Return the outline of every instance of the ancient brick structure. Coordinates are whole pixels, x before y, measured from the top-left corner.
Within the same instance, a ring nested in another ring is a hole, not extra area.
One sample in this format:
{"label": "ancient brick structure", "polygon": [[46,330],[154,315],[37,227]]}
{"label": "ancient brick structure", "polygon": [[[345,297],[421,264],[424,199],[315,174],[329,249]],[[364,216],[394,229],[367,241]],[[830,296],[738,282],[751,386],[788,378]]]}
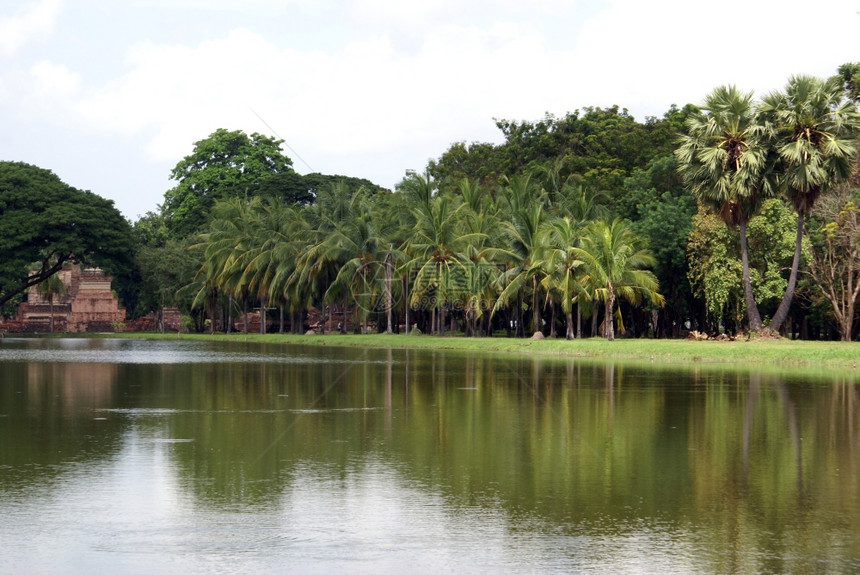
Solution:
{"label": "ancient brick structure", "polygon": [[[126,329],[139,332],[156,332],[164,330],[166,332],[188,331],[181,324],[181,316],[178,307],[166,307],[151,312],[135,320],[126,322]],[[163,327],[161,320],[163,315]]]}
{"label": "ancient brick structure", "polygon": [[[82,269],[78,266],[66,266],[57,274],[65,287],[65,295],[55,295],[53,304],[54,332],[107,332],[114,331],[123,324],[126,311],[118,306],[118,302],[111,290],[112,277],[105,274],[101,269],[95,268]],[[15,322],[9,322],[8,328],[15,324],[16,329],[10,329],[6,331],[50,332],[51,305],[47,296],[39,294],[37,286],[32,286],[27,295],[27,302],[20,304]]]}

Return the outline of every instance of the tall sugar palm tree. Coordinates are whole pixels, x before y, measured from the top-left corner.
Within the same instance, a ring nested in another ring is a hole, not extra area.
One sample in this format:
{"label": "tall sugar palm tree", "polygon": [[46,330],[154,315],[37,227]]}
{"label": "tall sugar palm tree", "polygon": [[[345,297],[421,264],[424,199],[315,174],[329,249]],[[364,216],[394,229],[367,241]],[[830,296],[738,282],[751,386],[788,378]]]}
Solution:
{"label": "tall sugar palm tree", "polygon": [[698,201],[714,210],[729,227],[739,229],[745,302],[750,331],[761,330],[762,322],[753,294],[750,278],[747,239],[747,223],[760,209],[763,200],[777,194],[774,155],[766,127],[759,122],[755,112],[752,92],[742,92],[734,86],[719,86],[707,95],[700,111],[690,115],[686,122],[687,134],[680,137],[680,144],[675,153],[678,163],[678,169],[685,183]]}
{"label": "tall sugar palm tree", "polygon": [[856,139],[860,129],[860,116],[853,101],[844,97],[844,87],[838,76],[827,80],[801,75],[790,78],[783,92],[775,92],[767,95],[758,109],[777,137],[777,149],[784,192],[797,213],[796,247],[788,283],[784,296],[768,327],[774,331],[779,330],[787,317],[795,289],[800,258],[804,220],[818,198],[834,186],[848,179],[851,175],[856,153]]}
{"label": "tall sugar palm tree", "polygon": [[617,297],[635,305],[646,299],[658,305],[663,305],[665,299],[658,292],[658,282],[653,273],[647,269],[655,264],[655,259],[644,247],[642,241],[633,231],[629,223],[624,220],[616,219],[611,222],[600,220],[591,223],[586,229],[582,238],[582,246],[571,248],[572,253],[582,262],[583,280],[593,298],[604,302],[604,331],[608,340],[614,340],[613,314]]}

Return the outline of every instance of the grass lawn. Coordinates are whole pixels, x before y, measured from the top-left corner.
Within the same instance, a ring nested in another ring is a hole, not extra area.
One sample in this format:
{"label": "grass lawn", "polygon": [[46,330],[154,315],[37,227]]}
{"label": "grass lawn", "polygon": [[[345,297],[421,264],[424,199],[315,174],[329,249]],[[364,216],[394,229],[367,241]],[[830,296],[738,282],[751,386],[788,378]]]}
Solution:
{"label": "grass lawn", "polygon": [[276,344],[309,345],[340,347],[364,347],[456,350],[466,352],[540,355],[564,358],[584,358],[600,360],[616,360],[668,365],[677,364],[717,365],[722,367],[759,368],[826,371],[854,373],[860,359],[860,343],[762,339],[727,341],[707,341],[652,339],[621,339],[611,342],[598,338],[574,340],[554,339],[537,340],[501,337],[479,338],[373,334],[369,335],[350,335],[206,334],[153,334],[131,333],[114,335],[120,337],[225,341],[243,341]]}

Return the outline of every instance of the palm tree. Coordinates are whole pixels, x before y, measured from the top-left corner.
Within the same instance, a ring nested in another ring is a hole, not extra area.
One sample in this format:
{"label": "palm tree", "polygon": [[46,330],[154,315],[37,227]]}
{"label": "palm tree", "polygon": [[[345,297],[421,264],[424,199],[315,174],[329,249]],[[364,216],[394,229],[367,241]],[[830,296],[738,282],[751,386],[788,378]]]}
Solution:
{"label": "palm tree", "polygon": [[645,269],[654,265],[655,259],[644,247],[642,242],[625,220],[615,219],[611,223],[604,220],[595,221],[587,227],[582,239],[582,246],[571,248],[572,254],[582,262],[583,281],[593,298],[604,302],[604,330],[608,340],[614,341],[613,315],[616,299],[621,298],[635,305],[646,299],[658,305],[663,305],[664,299],[658,292],[658,283],[653,273]]}
{"label": "palm tree", "polygon": [[[420,204],[413,210],[416,223],[413,236],[406,248],[412,257],[407,266],[417,270],[411,297],[412,306],[416,305],[422,298],[433,295],[433,304],[431,308],[434,317],[439,309],[439,326],[443,325],[443,312],[445,304],[459,297],[466,289],[468,269],[471,263],[465,250],[470,243],[482,236],[478,233],[464,233],[460,219],[465,205],[446,195],[433,196],[426,207]],[[442,329],[435,329],[436,333],[442,333]]]}
{"label": "palm tree", "polygon": [[[503,179],[505,184],[501,191],[501,203],[503,207],[501,230],[507,244],[497,250],[496,258],[507,263],[507,269],[499,276],[500,288],[500,296],[493,309],[493,314],[504,306],[509,306],[514,297],[520,302],[525,297],[531,288],[532,302],[532,334],[540,331],[540,309],[538,305],[539,287],[544,271],[544,253],[546,245],[542,243],[543,236],[538,231],[544,219],[544,208],[549,204],[545,190],[539,186],[530,173],[512,177]],[[518,317],[518,325],[525,323]],[[520,314],[523,306],[517,305]]]}
{"label": "palm tree", "polygon": [[337,293],[350,293],[366,334],[368,314],[376,306],[378,295],[382,293],[383,304],[390,310],[390,281],[384,281],[393,266],[393,249],[382,231],[378,230],[380,220],[374,216],[369,203],[365,202],[362,195],[356,194],[350,211],[351,217],[338,223],[322,244],[325,255],[342,263],[334,280],[328,290],[328,298]]}
{"label": "palm tree", "polygon": [[579,282],[577,270],[582,263],[575,249],[578,243],[581,226],[571,218],[565,217],[551,219],[541,232],[547,235],[545,242],[548,246],[549,250],[546,260],[547,273],[541,282],[548,294],[556,293],[562,310],[566,318],[566,339],[573,339],[577,336],[573,325],[572,310],[573,304],[579,293],[583,291],[583,286]]}
{"label": "palm tree", "polygon": [[604,192],[595,192],[583,184],[576,184],[567,182],[562,186],[557,204],[559,210],[561,214],[570,218],[579,223],[608,217],[609,211],[604,202],[609,201],[609,196]]}
{"label": "palm tree", "polygon": [[773,129],[778,139],[777,151],[781,166],[781,175],[785,194],[792,204],[797,214],[796,246],[788,283],[784,296],[768,327],[777,332],[787,317],[795,289],[799,264],[804,223],[805,218],[820,195],[826,193],[833,186],[848,179],[851,175],[856,151],[856,138],[860,128],[860,116],[853,101],[845,99],[842,82],[836,77],[826,80],[803,75],[790,77],[784,92],[770,93],[759,107],[761,114]]}
{"label": "palm tree", "polygon": [[[354,195],[342,180],[322,190],[314,203],[305,212],[308,224],[307,248],[298,259],[293,280],[311,288],[316,294],[322,296],[323,316],[327,315],[332,321],[334,306],[333,297],[342,295],[344,299],[344,315],[348,302],[348,291],[342,288],[339,293],[330,288],[342,266],[351,256],[340,249],[337,242],[331,238],[339,226],[355,217],[354,209],[357,204],[354,200]],[[329,305],[329,313],[325,314],[325,304]],[[346,331],[346,321],[341,329]],[[333,321],[329,328],[334,331]]]}
{"label": "palm tree", "polygon": [[313,295],[312,284],[302,280],[302,270],[300,263],[301,256],[308,251],[311,228],[306,215],[308,210],[304,208],[290,210],[284,229],[286,233],[276,244],[274,257],[276,265],[271,282],[270,292],[275,300],[283,300],[288,308],[292,333],[301,333],[302,321],[302,314],[312,303]]}
{"label": "palm tree", "polygon": [[541,204],[534,204],[529,208],[514,214],[513,221],[502,221],[502,230],[507,239],[508,246],[498,250],[499,255],[508,262],[508,267],[499,279],[505,285],[494,308],[494,312],[504,305],[509,305],[514,298],[522,298],[531,288],[532,302],[532,333],[535,334],[541,330],[540,322],[539,287],[545,272],[546,236],[540,233],[544,213]]}
{"label": "palm tree", "polygon": [[[232,198],[218,202],[213,208],[213,219],[208,232],[200,235],[200,242],[191,248],[204,250],[204,262],[198,274],[200,291],[194,301],[198,305],[205,302],[210,309],[212,331],[216,322],[214,315],[215,293],[223,293],[240,300],[246,308],[251,290],[251,286],[246,273],[250,257],[255,245],[260,216],[259,208],[261,200],[257,197],[249,201],[242,198]],[[244,316],[243,332],[247,334],[247,312]]]}
{"label": "palm tree", "polygon": [[767,130],[756,118],[751,92],[741,92],[734,86],[721,86],[713,90],[706,98],[700,111],[689,116],[686,125],[688,133],[680,137],[680,144],[675,153],[678,163],[678,169],[684,181],[699,202],[712,208],[728,227],[738,228],[740,237],[744,292],[750,331],[759,331],[763,325],[753,294],[750,279],[747,239],[747,222],[759,211],[762,201],[776,194],[773,153],[767,137]]}
{"label": "palm tree", "polygon": [[50,307],[50,332],[54,333],[54,297],[65,295],[66,292],[65,285],[56,273],[50,276],[38,284],[37,290],[40,295],[48,299]]}
{"label": "palm tree", "polygon": [[470,182],[464,178],[458,186],[465,203],[464,216],[461,223],[465,232],[476,238],[466,247],[466,255],[470,262],[467,270],[466,289],[460,300],[465,311],[466,332],[474,337],[478,333],[477,322],[489,315],[484,313],[498,294],[494,287],[499,275],[499,270],[492,258],[498,253],[496,247],[499,236],[499,221],[497,213],[497,206],[494,202],[487,200],[486,188],[477,182]]}
{"label": "palm tree", "polygon": [[[256,207],[257,214],[248,251],[245,255],[245,265],[243,279],[249,290],[255,293],[261,302],[261,334],[265,328],[265,303],[277,303],[282,312],[289,299],[282,280],[285,268],[293,269],[296,257],[304,245],[302,232],[305,228],[300,213],[295,206],[285,204],[277,200],[267,200]],[[283,331],[283,321],[278,331]],[[299,247],[295,246],[298,240]]]}

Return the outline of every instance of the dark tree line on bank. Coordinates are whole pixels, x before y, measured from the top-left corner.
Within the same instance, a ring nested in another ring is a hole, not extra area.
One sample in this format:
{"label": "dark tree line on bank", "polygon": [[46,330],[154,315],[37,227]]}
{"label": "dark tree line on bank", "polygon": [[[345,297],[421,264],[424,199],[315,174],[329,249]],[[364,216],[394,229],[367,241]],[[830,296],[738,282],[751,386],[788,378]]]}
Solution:
{"label": "dark tree line on bank", "polygon": [[[548,115],[537,121],[495,121],[506,139],[501,145],[457,142],[419,173],[408,173],[392,192],[358,178],[296,173],[276,138],[221,129],[195,144],[194,152],[179,162],[170,175],[178,184],[166,193],[164,205],[135,222],[129,236],[135,266],[117,265],[118,291],[132,316],[176,304],[198,329],[229,328],[246,310],[269,309],[269,329],[304,331],[307,309],[314,307],[330,318],[346,308],[353,330],[405,331],[416,325],[422,333],[576,337],[681,337],[689,330],[736,333],[771,328],[796,337],[852,339],[859,266],[856,150],[859,64],[846,64],[829,80],[793,76],[784,89],[759,99],[732,86],[717,87],[697,106],[673,107],[662,116],[639,122],[620,108],[587,108],[559,117]],[[16,303],[11,271],[3,279],[1,298]],[[55,257],[45,249],[41,259],[29,253],[27,265]],[[0,178],[0,198],[17,185]],[[0,226],[18,234],[3,211]]]}

